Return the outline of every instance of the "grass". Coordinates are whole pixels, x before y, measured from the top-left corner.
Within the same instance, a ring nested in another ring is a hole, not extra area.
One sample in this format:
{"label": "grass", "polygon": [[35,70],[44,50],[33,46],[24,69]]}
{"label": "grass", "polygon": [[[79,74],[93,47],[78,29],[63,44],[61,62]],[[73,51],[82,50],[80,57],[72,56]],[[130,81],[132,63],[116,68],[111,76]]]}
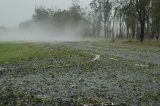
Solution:
{"label": "grass", "polygon": [[29,60],[29,59],[42,57],[49,54],[43,47],[41,44],[37,44],[25,43],[0,43],[0,64],[6,64],[15,62],[25,60]]}
{"label": "grass", "polygon": [[140,40],[133,39],[129,40],[130,39],[115,39],[114,42],[113,41],[111,38],[107,38],[105,39],[93,39],[89,40],[89,41],[101,43],[115,43],[118,44],[116,43],[120,44],[124,44],[136,46],[151,47],[160,47],[160,41],[158,41],[155,39],[146,39],[142,42],[138,41]]}
{"label": "grass", "polygon": [[[45,105],[68,106],[82,106],[91,104],[98,106],[104,105],[109,106],[113,103],[118,104],[121,106],[127,106],[127,104],[133,103],[138,104],[138,102],[142,102],[142,104],[150,104],[150,99],[156,102],[160,100],[159,92],[158,90],[158,94],[154,89],[159,89],[155,86],[153,91],[148,88],[148,84],[153,84],[153,78],[155,84],[159,84],[159,79],[158,75],[153,76],[151,71],[158,73],[159,66],[153,65],[152,64],[147,67],[143,67],[135,66],[135,64],[142,64],[144,63],[134,60],[129,60],[125,58],[113,56],[109,54],[107,54],[107,50],[98,53],[102,57],[98,60],[93,62],[89,62],[95,57],[96,52],[92,49],[84,50],[80,48],[74,43],[70,44],[67,43],[63,44],[45,45],[46,48],[48,48],[46,53],[44,46],[41,44],[0,44],[0,53],[5,51],[5,53],[16,51],[14,52],[21,51],[26,55],[22,58],[32,56],[29,58],[41,57],[47,55],[49,50],[50,56],[46,58],[39,59],[31,62],[32,63],[25,63],[25,66],[21,65],[17,66],[19,68],[13,69],[4,69],[7,71],[2,72],[1,70],[0,89],[0,106],[11,105]],[[104,45],[94,44],[95,47],[105,47]],[[16,66],[15,64],[11,65],[8,66]],[[36,55],[40,52],[41,55]],[[80,42],[78,45],[82,45]],[[119,47],[123,48],[123,45]],[[47,97],[45,99],[43,95]],[[111,48],[113,46],[108,46]],[[13,56],[15,56],[15,52]],[[26,53],[29,52],[29,54]]]}
{"label": "grass", "polygon": [[147,39],[145,40],[142,42],[141,42],[138,40],[124,40],[120,41],[120,43],[132,45],[139,46],[143,46],[156,47],[160,47],[160,42],[156,40],[151,40]]}

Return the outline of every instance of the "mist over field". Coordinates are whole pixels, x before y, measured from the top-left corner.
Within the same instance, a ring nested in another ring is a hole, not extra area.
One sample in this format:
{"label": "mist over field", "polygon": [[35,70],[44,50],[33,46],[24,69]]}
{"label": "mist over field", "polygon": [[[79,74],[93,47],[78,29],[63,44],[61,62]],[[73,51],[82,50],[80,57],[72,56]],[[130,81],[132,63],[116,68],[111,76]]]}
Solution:
{"label": "mist over field", "polygon": [[[0,27],[0,41],[14,41],[20,42],[18,41],[31,42],[50,42],[67,41],[77,41],[81,39],[82,39],[83,34],[82,33],[82,26],[77,23],[75,24],[74,22],[64,23],[60,23],[56,22],[59,24],[49,23],[49,20],[51,23],[51,20],[49,19],[45,19],[45,18],[38,22],[36,22],[32,21],[32,20],[24,22],[23,24],[23,22],[17,27],[12,27],[8,28],[4,27]],[[61,20],[64,21],[66,20]]]}
{"label": "mist over field", "polygon": [[[25,16],[22,16],[18,15],[17,20],[13,15],[13,18],[9,18],[9,14],[7,15],[4,14],[1,20],[0,19],[0,24],[6,22],[6,26],[2,24],[0,28],[0,41],[14,41],[37,42],[46,42],[65,41],[76,41],[82,39],[84,29],[82,23],[84,23],[82,18],[82,13],[80,5],[83,7],[89,5],[88,3],[90,2],[86,2],[82,0],[81,2],[74,0],[76,1],[68,1],[68,3],[65,2],[67,1],[60,1],[58,2],[62,4],[65,6],[60,5],[55,1],[52,1],[54,5],[51,8],[50,5],[51,1],[48,1],[44,3],[42,2],[43,0],[38,1],[40,2],[34,1],[33,2],[36,5],[31,5],[32,7],[32,12],[31,9],[25,10],[22,7],[22,10],[16,10],[18,14],[19,13],[23,14]],[[30,12],[30,19],[26,20],[25,15],[27,17],[29,10]],[[7,9],[12,11],[11,9],[15,10],[16,7],[12,6],[11,6]],[[24,19],[24,21],[22,21],[16,24],[12,24],[15,23],[14,21],[18,22],[18,19],[21,17],[19,21]],[[32,1],[27,1],[29,2],[25,2],[28,6]],[[21,11],[27,11],[28,11],[26,15]],[[2,3],[6,4],[6,2],[2,0]],[[1,9],[6,9],[6,8],[2,6]],[[4,10],[8,13],[10,11]],[[19,3],[23,4],[19,0]],[[59,6],[55,8],[54,6]],[[5,21],[5,17],[6,15],[6,19]],[[18,26],[15,25],[19,24],[18,25]],[[19,8],[18,6],[17,9]]]}
{"label": "mist over field", "polygon": [[8,41],[12,42],[12,41],[16,42],[14,41],[21,42],[48,42],[52,43],[50,42],[66,41],[75,41],[80,40],[80,36],[78,36],[78,34],[80,35],[78,29],[74,31],[69,28],[64,29],[60,31],[56,30],[53,29],[55,28],[49,29],[51,30],[47,29],[43,29],[39,27],[41,26],[35,26],[37,27],[33,27],[29,30],[26,30],[22,29],[24,30],[17,28],[11,28],[2,32],[0,37],[0,41],[4,41],[2,42]]}

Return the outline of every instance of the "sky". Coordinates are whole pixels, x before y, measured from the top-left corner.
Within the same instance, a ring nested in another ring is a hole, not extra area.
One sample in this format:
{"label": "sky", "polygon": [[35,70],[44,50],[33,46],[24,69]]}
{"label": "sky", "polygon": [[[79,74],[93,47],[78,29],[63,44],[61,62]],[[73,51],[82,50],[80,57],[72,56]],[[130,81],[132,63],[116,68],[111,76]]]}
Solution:
{"label": "sky", "polygon": [[[31,19],[32,16],[34,12],[35,7],[38,6],[44,6],[48,8],[52,8],[57,9],[61,8],[62,9],[66,9],[70,6],[72,5],[72,0],[0,0],[0,26],[4,26],[11,27],[18,26],[20,22],[21,22]],[[80,1],[80,5],[83,7],[89,6],[87,5],[89,4],[91,0],[78,0]]]}

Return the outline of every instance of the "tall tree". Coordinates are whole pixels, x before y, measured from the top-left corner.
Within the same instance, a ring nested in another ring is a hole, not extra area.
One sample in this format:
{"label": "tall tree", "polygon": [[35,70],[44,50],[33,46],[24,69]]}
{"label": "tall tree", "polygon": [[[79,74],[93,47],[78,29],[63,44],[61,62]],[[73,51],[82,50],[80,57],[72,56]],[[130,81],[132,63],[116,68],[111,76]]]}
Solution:
{"label": "tall tree", "polygon": [[107,32],[109,32],[108,27],[107,29],[107,25],[109,25],[109,20],[112,8],[112,4],[110,0],[93,0],[91,3],[91,7],[95,12],[96,13],[97,13],[100,20],[101,21],[103,22],[104,26],[104,35],[106,39],[107,36]]}
{"label": "tall tree", "polygon": [[[103,22],[104,22],[104,35],[105,35],[105,38],[107,37],[107,32],[109,32],[108,28],[109,29],[109,27],[107,28],[107,24],[108,24],[108,26],[109,26],[109,18],[110,18],[111,10],[112,9],[112,5],[111,2],[109,0],[104,0],[102,1],[102,7],[103,9],[102,8]],[[109,34],[109,33],[108,33]],[[109,36],[109,35],[108,36]]]}
{"label": "tall tree", "polygon": [[147,9],[150,4],[150,0],[131,0],[131,3],[133,3],[133,7],[137,8],[136,9],[137,15],[138,13],[138,18],[140,25],[141,29],[140,30],[140,41],[143,42],[144,38],[145,34],[144,36],[145,32],[145,28],[146,20],[147,13]]}
{"label": "tall tree", "polygon": [[95,38],[96,37],[98,36],[99,38],[101,29],[102,16],[101,11],[101,6],[99,5],[99,1],[98,0],[94,0],[90,3],[91,9],[90,15],[92,16],[91,21],[92,19],[92,32]]}
{"label": "tall tree", "polygon": [[160,36],[160,6],[159,8],[160,4],[160,0],[152,0],[152,32],[153,34],[156,38],[158,40]]}
{"label": "tall tree", "polygon": [[140,35],[139,37],[141,42],[143,42],[145,35],[145,30],[146,20],[148,7],[150,4],[150,0],[119,0],[125,2],[125,5],[121,3],[121,5],[125,6],[126,5],[127,5],[125,9],[125,13],[126,12],[132,16],[133,16],[139,21],[140,27]]}

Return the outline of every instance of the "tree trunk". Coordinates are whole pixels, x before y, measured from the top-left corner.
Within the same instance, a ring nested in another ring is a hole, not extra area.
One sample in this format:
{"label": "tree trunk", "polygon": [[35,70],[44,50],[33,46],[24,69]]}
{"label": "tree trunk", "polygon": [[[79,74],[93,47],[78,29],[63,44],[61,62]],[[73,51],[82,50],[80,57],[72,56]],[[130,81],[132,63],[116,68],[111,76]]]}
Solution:
{"label": "tree trunk", "polygon": [[140,41],[143,42],[144,40],[144,36],[145,26],[145,22],[144,21],[146,20],[144,20],[140,22],[141,28],[140,37]]}
{"label": "tree trunk", "polygon": [[157,33],[156,38],[158,42],[159,39],[159,25],[158,23],[157,29]]}
{"label": "tree trunk", "polygon": [[132,39],[136,38],[135,37],[135,25],[133,25],[132,28]]}
{"label": "tree trunk", "polygon": [[107,37],[107,30],[106,21],[104,21],[104,33],[106,39]]}
{"label": "tree trunk", "polygon": [[119,25],[120,29],[119,36],[120,40],[122,37],[122,27],[121,16],[120,17],[120,21]]}
{"label": "tree trunk", "polygon": [[112,42],[115,42],[114,36],[115,32],[114,34],[115,27],[114,26],[115,23],[113,19],[113,23],[112,34]]}
{"label": "tree trunk", "polygon": [[140,41],[143,42],[144,41],[145,27],[145,22],[146,14],[146,10],[141,10],[140,15],[139,13],[140,17],[140,25],[141,29],[140,36]]}
{"label": "tree trunk", "polygon": [[129,26],[127,24],[127,31],[126,29],[127,33],[127,37],[125,38],[129,39]]}

